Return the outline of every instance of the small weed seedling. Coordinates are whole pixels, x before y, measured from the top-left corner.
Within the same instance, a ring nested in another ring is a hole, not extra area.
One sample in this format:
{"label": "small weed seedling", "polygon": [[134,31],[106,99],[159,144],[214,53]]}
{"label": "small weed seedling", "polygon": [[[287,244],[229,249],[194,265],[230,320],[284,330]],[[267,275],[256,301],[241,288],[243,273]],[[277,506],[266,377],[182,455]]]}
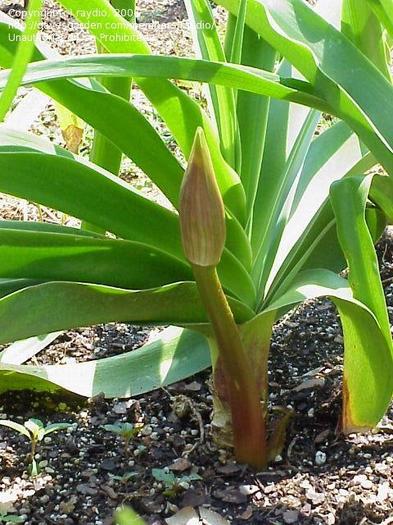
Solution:
{"label": "small weed seedling", "polygon": [[117,422],[119,423],[104,425],[103,427],[105,430],[113,433],[119,436],[123,439],[125,456],[128,456],[129,450],[129,445],[132,439],[136,437],[140,432],[142,428],[142,424],[138,426],[127,422],[125,423]]}
{"label": "small weed seedling", "polygon": [[24,521],[25,520],[21,517],[17,515],[8,514],[0,513],[0,523],[23,523]]}
{"label": "small weed seedling", "polygon": [[122,507],[116,511],[115,522],[116,525],[145,525],[145,523],[133,510],[128,507]]}
{"label": "small weed seedling", "polygon": [[53,432],[66,429],[72,425],[68,423],[56,423],[50,424],[45,427],[43,422],[38,419],[30,419],[22,425],[9,420],[0,420],[0,425],[14,430],[28,438],[31,444],[31,449],[30,453],[31,457],[31,463],[29,467],[29,472],[31,476],[36,476],[39,472],[39,468],[36,462],[35,457],[37,445],[39,443],[44,439],[44,437]]}
{"label": "small weed seedling", "polygon": [[120,475],[109,474],[110,478],[113,480],[118,481],[123,484],[125,485],[132,479],[136,477],[137,477],[138,473],[136,472],[127,472],[120,476]]}
{"label": "small weed seedling", "polygon": [[188,489],[190,482],[203,479],[199,475],[191,473],[190,475],[177,476],[171,471],[166,467],[162,469],[152,469],[152,474],[155,480],[163,484],[165,489],[162,495],[169,497],[174,497],[183,491]]}

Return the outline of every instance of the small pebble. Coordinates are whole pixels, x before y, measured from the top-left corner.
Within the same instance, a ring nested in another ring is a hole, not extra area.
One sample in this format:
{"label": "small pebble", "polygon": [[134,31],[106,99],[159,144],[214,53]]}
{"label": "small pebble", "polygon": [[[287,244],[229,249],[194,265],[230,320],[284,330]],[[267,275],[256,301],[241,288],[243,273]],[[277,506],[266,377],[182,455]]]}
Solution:
{"label": "small pebble", "polygon": [[327,454],[321,451],[317,451],[315,455],[315,463],[317,466],[321,466],[325,464],[327,459]]}

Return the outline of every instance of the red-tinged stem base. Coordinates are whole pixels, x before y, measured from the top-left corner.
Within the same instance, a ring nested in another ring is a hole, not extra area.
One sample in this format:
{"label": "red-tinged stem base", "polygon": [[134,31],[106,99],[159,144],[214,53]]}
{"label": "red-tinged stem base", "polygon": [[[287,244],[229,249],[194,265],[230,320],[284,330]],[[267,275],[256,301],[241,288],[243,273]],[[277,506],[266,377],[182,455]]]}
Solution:
{"label": "red-tinged stem base", "polygon": [[256,377],[247,354],[242,343],[239,331],[218,277],[214,267],[201,267],[193,265],[193,269],[195,278],[201,297],[211,322],[223,369],[232,419],[235,456],[238,462],[246,464],[258,470],[264,469],[267,464],[267,444],[265,422],[263,417]]}

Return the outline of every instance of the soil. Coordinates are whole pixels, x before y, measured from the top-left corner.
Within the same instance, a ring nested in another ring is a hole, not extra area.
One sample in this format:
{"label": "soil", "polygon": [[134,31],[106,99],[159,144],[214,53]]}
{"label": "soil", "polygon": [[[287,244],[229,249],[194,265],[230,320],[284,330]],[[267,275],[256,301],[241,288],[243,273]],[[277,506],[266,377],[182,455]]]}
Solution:
{"label": "soil", "polygon": [[[105,400],[101,395],[88,400],[69,395],[59,396],[26,392],[10,392],[0,397],[0,419],[11,419],[20,423],[31,417],[42,419],[43,423],[68,422],[73,424],[68,430],[50,434],[39,446],[37,459],[42,472],[34,479],[27,474],[29,445],[24,437],[6,429],[0,429],[0,523],[2,512],[20,516],[26,525],[52,524],[71,525],[111,525],[114,510],[122,504],[130,505],[152,525],[162,525],[181,508],[203,506],[216,511],[233,525],[325,524],[356,525],[393,523],[393,409],[388,413],[376,431],[361,435],[341,436],[337,425],[340,415],[343,354],[342,333],[335,309],[327,300],[309,302],[288,315],[275,327],[271,351],[269,381],[271,406],[292,407],[295,415],[289,427],[285,447],[273,465],[264,472],[256,473],[234,462],[231,451],[217,449],[211,438],[211,403],[209,370],[178,384],[127,400]],[[48,348],[33,359],[33,363],[65,363],[107,357],[137,348],[151,335],[149,329],[119,324],[109,324],[65,332]],[[139,19],[153,47],[165,45],[166,52],[187,54],[190,49],[190,36],[183,23],[185,14],[180,1],[139,2]],[[68,18],[50,1],[47,6],[57,10],[51,20],[58,19],[63,35],[57,46],[61,53],[91,52],[95,45],[79,27],[70,33],[67,28]],[[393,319],[393,240],[391,232],[386,232],[378,247],[381,272],[392,323]],[[0,214],[2,218],[27,218],[37,220],[39,215],[36,205],[0,195]],[[61,139],[53,107],[49,105],[31,129],[60,143]],[[108,423],[130,422],[140,426],[140,432],[126,448],[120,438],[102,427]],[[148,192],[155,192],[131,163],[124,162],[123,176]],[[168,469],[178,480],[169,490],[153,474],[153,469]],[[140,95],[136,95],[138,102],[158,128],[163,126]],[[43,220],[65,220],[56,211],[42,209]],[[89,133],[83,147],[89,152]],[[50,26],[43,29],[50,34],[54,29]]]}

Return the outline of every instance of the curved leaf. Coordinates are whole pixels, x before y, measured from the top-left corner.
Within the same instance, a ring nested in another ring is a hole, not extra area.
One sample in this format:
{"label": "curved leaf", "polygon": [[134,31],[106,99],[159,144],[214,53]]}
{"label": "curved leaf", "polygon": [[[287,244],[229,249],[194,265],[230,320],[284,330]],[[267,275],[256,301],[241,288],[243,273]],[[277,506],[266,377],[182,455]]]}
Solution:
{"label": "curved leaf", "polygon": [[[393,87],[387,79],[359,50],[352,42],[320,16],[303,0],[249,0],[246,23],[265,39],[299,70],[302,75],[311,83],[318,95],[326,100],[335,114],[347,122],[389,173],[393,173],[393,132],[389,121],[386,117],[387,108],[393,108]],[[234,13],[238,7],[239,0],[216,0],[217,4],[222,5]]]}
{"label": "curved leaf", "polygon": [[40,352],[53,342],[62,332],[57,332],[55,333],[33,337],[13,343],[0,353],[0,363],[7,364],[20,365],[27,361]]}
{"label": "curved leaf", "polygon": [[[167,80],[156,78],[141,78],[136,76],[135,81],[156,109],[172,133],[186,158],[188,159],[196,132],[199,126],[204,129],[220,189],[223,195],[225,204],[243,224],[245,218],[245,195],[238,176],[234,170],[225,162],[220,149],[217,135],[207,115],[195,101],[179,88]],[[150,54],[150,48],[141,35],[132,24],[126,24],[117,11],[105,0],[89,0],[85,9],[81,10],[79,0],[60,0],[61,5],[70,11],[79,22],[89,27],[90,32],[109,53],[133,53]]]}
{"label": "curved leaf", "polygon": [[[12,153],[2,151],[0,155],[0,191],[54,208],[98,226],[119,236],[158,247],[183,260],[177,215],[141,196],[131,186],[114,176],[102,171],[98,172],[86,165],[65,157],[27,152]],[[143,228],[139,225],[143,222]]]}
{"label": "curved leaf", "polygon": [[367,0],[370,6],[373,10],[381,22],[388,32],[390,37],[393,38],[393,0]]}
{"label": "curved leaf", "polygon": [[369,60],[380,69],[380,70],[389,80],[391,79],[390,66],[390,58],[387,52],[383,29],[377,17],[374,13],[369,4],[368,0],[344,0],[342,6],[341,32],[348,37]]}
{"label": "curved leaf", "polygon": [[[147,290],[134,291],[92,284],[67,282],[49,282],[20,290],[0,299],[0,344],[3,344],[41,334],[102,323],[113,322],[127,322],[136,324],[181,325],[207,323],[207,318],[194,282],[177,283]],[[249,319],[253,314],[252,310],[238,301],[228,298],[234,313],[239,322]]]}
{"label": "curved leaf", "polygon": [[[333,184],[331,188],[331,198],[337,221],[338,236],[349,267],[349,281],[355,298],[367,306],[374,315],[378,323],[379,331],[374,331],[370,334],[361,319],[354,318],[346,305],[341,306],[346,350],[344,365],[344,401],[343,428],[346,433],[375,426],[388,407],[393,394],[393,345],[383,288],[380,277],[377,257],[365,218],[365,210],[372,179],[370,175],[369,177],[349,177]],[[362,351],[366,345],[373,348],[367,350],[373,355],[373,359],[366,361]],[[365,316],[363,311],[359,318]]]}
{"label": "curved leaf", "polygon": [[16,431],[21,434],[28,438],[30,441],[31,437],[31,436],[28,430],[22,425],[12,421],[8,420],[0,420],[0,426],[6,427]]}
{"label": "curved leaf", "polygon": [[354,172],[358,174],[369,170],[376,162],[347,125],[343,122],[338,122],[313,139],[304,161],[291,210],[268,282],[269,291],[266,300],[267,304],[286,289],[297,273],[303,269],[323,267],[339,273],[345,268],[345,261],[337,239],[334,215],[329,200],[329,188],[333,182],[349,175]]}
{"label": "curved leaf", "polygon": [[[99,168],[95,169],[88,163],[82,163],[66,157],[28,152],[14,152],[0,150],[0,191],[54,208],[98,226],[121,237],[154,247],[184,262],[184,257],[180,237],[180,230],[177,214],[143,197],[129,185],[118,178]],[[223,280],[223,286],[253,307],[255,300],[255,289],[252,281],[244,266],[226,249],[218,269],[219,273]],[[244,234],[240,236],[234,236],[235,240],[245,242]],[[230,224],[228,231],[238,231],[235,224]],[[16,178],[13,173],[19,173]],[[248,257],[247,250],[244,256]]]}
{"label": "curved leaf", "polygon": [[[133,160],[151,179],[176,207],[183,173],[182,167],[166,146],[156,131],[143,116],[133,105],[119,97],[107,92],[98,82],[94,81],[87,85],[73,81],[60,81],[50,83],[52,84],[41,83],[38,87],[45,93],[80,117],[111,140],[116,146]],[[12,25],[16,22],[9,19],[6,24],[0,22],[0,64],[4,67],[10,67],[16,47],[14,39],[21,34],[20,30]],[[42,60],[45,55],[36,49],[33,60]],[[104,106],[105,112],[98,110]],[[150,154],[155,151],[154,157]]]}
{"label": "curved leaf", "polygon": [[[87,166],[104,175],[111,175],[107,171],[79,156],[75,156],[68,151],[46,140],[29,133],[12,130],[5,126],[0,126],[0,152],[16,153],[27,152],[30,150],[70,158]],[[247,237],[243,228],[235,217],[231,213],[227,211],[226,218],[227,233],[226,246],[247,269],[251,268],[251,248]],[[170,173],[165,172],[165,166],[161,165],[160,159],[156,159],[157,164],[160,164],[160,171],[167,177],[170,177]],[[143,227],[143,222],[140,226]]]}
{"label": "curved leaf", "polygon": [[32,58],[34,47],[34,41],[39,28],[42,13],[41,11],[43,0],[31,0],[26,16],[25,30],[23,34],[23,38],[19,41],[8,82],[0,98],[0,122],[3,121],[12,104],[27,66]]}
{"label": "curved leaf", "polygon": [[343,327],[345,352],[344,359],[344,401],[343,428],[345,432],[369,429],[375,427],[384,414],[391,400],[393,391],[393,355],[391,342],[385,337],[385,329],[379,323],[376,317],[367,305],[356,299],[347,281],[332,272],[325,270],[310,270],[301,273],[287,292],[260,314],[262,316],[268,315],[270,311],[285,312],[293,306],[311,298],[327,296],[335,303],[338,309]]}
{"label": "curved leaf", "polygon": [[192,272],[188,265],[156,249],[141,243],[60,233],[54,233],[8,229],[0,227],[0,275],[4,278],[25,278],[46,281],[76,281],[101,284],[131,289],[145,289],[180,281],[192,280]]}
{"label": "curved leaf", "polygon": [[172,327],[163,331],[158,339],[136,350],[122,354],[118,356],[80,364],[42,366],[43,367],[8,365],[0,363],[0,393],[10,390],[18,390],[29,389],[53,392],[65,390],[90,398],[103,392],[107,398],[121,398],[132,397],[174,383],[192,375],[210,366],[210,357],[209,348],[205,338],[198,333]]}
{"label": "curved leaf", "polygon": [[[57,60],[48,60],[34,63],[30,65],[22,84],[33,84],[65,78],[72,78],[96,76],[136,76],[150,78],[168,78],[211,83],[298,103],[330,112],[332,108],[315,95],[311,86],[306,82],[282,78],[277,74],[246,66],[179,57],[152,55],[101,55],[74,57],[67,57]],[[0,90],[4,87],[8,74],[6,70],[0,73]]]}
{"label": "curved leaf", "polygon": [[[253,223],[252,240],[254,251],[253,275],[257,286],[260,303],[262,303],[266,292],[266,284],[286,225],[289,219],[297,187],[301,182],[301,173],[315,130],[320,118],[320,113],[301,106],[290,104],[283,104],[278,101],[272,101],[270,107],[264,154],[253,213]],[[288,63],[284,62],[279,71],[283,74],[290,74],[293,70]]]}
{"label": "curved leaf", "polygon": [[[260,174],[264,149],[270,102],[270,98],[242,90],[237,92],[237,113],[241,143],[241,161],[240,176],[246,193],[248,218],[248,229],[250,230],[253,223],[252,209],[254,205]],[[244,26],[243,45],[241,52],[241,64],[269,71],[273,70],[277,58],[276,53],[264,40],[247,26]],[[242,7],[246,7],[247,2],[243,2]],[[238,17],[237,25],[241,23]]]}
{"label": "curved leaf", "polygon": [[[206,60],[224,62],[226,61],[225,53],[220,41],[212,11],[208,0],[185,0],[185,3],[191,28],[194,35],[194,42],[198,49],[198,56]],[[213,110],[215,117],[221,140],[220,142],[224,157],[229,164],[234,168],[236,167],[236,112],[234,96],[232,90],[210,84],[209,87]]]}
{"label": "curved leaf", "polygon": [[28,279],[6,279],[0,278],[0,298],[4,297],[14,292],[30,286],[33,286],[37,284],[41,284],[41,282],[36,280]]}

